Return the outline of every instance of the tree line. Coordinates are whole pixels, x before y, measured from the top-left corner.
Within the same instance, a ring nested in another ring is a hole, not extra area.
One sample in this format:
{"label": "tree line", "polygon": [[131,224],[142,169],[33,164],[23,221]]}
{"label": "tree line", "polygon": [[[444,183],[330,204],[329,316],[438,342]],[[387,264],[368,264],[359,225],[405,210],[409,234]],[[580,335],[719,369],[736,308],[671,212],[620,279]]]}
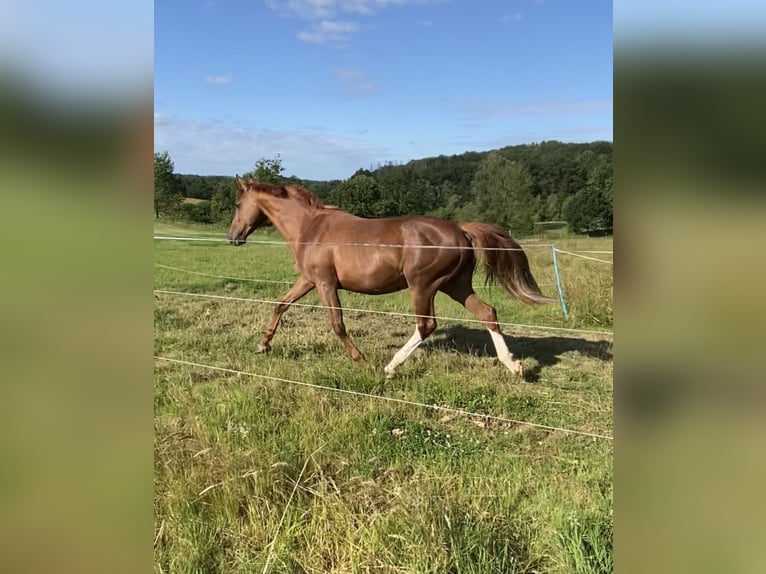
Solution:
{"label": "tree line", "polygon": [[[316,181],[284,176],[281,156],[258,160],[253,170],[242,175],[273,183],[291,183],[305,187],[327,202],[362,217],[383,217],[401,215],[433,215],[458,221],[484,221],[498,224],[518,237],[533,234],[537,226],[546,222],[565,222],[574,233],[611,233],[613,226],[613,197],[612,142],[573,144],[549,141],[536,144],[510,146],[488,152],[473,152],[413,160],[405,164],[383,164],[370,169],[359,169],[346,180]],[[167,153],[155,153],[155,215],[202,223],[230,223],[236,197],[236,187],[233,176],[207,176],[174,174],[172,161]]]}

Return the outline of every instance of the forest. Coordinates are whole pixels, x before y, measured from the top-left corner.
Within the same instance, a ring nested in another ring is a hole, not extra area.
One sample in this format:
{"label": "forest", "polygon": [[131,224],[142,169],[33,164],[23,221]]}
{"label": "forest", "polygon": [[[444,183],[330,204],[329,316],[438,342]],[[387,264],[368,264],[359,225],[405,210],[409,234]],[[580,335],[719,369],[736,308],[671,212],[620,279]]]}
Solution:
{"label": "forest", "polygon": [[[399,164],[388,163],[357,171],[345,180],[318,181],[283,175],[282,157],[258,159],[252,171],[243,175],[270,182],[298,184],[312,191],[326,202],[363,217],[383,217],[401,215],[433,215],[458,221],[484,221],[498,224],[518,237],[531,236],[546,226],[566,226],[570,232],[596,235],[611,234],[613,230],[613,146],[612,142],[570,143],[547,141],[539,143],[510,146],[486,152],[467,152],[459,155],[430,157]],[[236,194],[234,175],[212,176],[174,173],[172,160],[167,152],[155,153],[155,217],[201,223],[230,223]]]}

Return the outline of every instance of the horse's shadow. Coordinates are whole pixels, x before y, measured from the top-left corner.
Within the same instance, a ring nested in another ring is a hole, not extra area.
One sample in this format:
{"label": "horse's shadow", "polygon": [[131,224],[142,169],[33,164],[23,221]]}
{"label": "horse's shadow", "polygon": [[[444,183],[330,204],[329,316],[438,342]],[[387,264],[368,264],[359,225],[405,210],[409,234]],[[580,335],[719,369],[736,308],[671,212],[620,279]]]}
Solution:
{"label": "horse's shadow", "polygon": [[[530,357],[536,360],[537,364],[525,370],[525,379],[529,381],[538,381],[541,368],[557,364],[562,354],[572,351],[604,361],[611,361],[613,357],[611,341],[605,340],[594,341],[576,338],[552,336],[544,337],[527,337],[511,336],[504,334],[510,351],[517,357]],[[439,349],[484,357],[498,357],[486,329],[472,329],[461,325],[437,330],[427,342],[431,348]]]}

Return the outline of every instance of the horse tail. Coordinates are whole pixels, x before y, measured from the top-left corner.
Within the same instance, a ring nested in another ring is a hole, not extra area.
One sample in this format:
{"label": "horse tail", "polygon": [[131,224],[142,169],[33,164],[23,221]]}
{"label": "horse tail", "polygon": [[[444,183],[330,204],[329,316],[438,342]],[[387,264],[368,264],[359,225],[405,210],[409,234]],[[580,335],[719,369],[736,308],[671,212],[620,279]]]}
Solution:
{"label": "horse tail", "polygon": [[527,304],[554,303],[555,299],[545,296],[540,290],[530,270],[528,259],[525,253],[519,244],[499,227],[491,224],[473,222],[460,224],[460,228],[469,236],[471,242],[477,250],[477,259],[483,260],[488,283],[499,283],[508,293]]}

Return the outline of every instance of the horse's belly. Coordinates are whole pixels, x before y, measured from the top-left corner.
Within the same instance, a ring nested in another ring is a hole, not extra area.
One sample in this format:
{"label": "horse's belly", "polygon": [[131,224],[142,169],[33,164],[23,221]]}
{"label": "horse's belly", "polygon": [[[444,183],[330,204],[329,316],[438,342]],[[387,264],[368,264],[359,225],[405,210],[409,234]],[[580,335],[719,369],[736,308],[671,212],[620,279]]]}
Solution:
{"label": "horse's belly", "polygon": [[399,274],[392,276],[383,277],[374,273],[369,273],[358,276],[353,276],[339,277],[339,287],[346,290],[366,294],[383,294],[395,292],[407,288],[407,282],[403,275]]}

